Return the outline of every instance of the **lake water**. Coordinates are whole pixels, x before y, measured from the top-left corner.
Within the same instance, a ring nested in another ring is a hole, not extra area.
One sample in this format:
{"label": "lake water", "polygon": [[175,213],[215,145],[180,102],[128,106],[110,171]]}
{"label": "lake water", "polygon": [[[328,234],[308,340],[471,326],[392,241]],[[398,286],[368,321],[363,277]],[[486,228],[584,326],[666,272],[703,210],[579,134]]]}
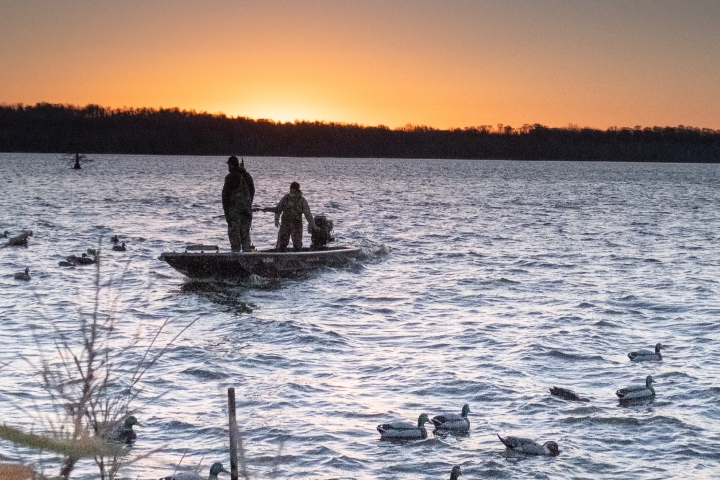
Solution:
{"label": "lake water", "polygon": [[[320,271],[301,279],[270,281],[256,278],[238,285],[191,282],[159,260],[158,255],[199,241],[229,249],[220,198],[227,157],[179,157],[91,155],[79,172],[61,155],[0,154],[0,230],[33,229],[28,248],[2,248],[0,283],[0,422],[38,429],[51,404],[31,366],[41,351],[52,352],[52,324],[76,341],[81,319],[92,313],[94,268],[60,268],[57,262],[119,234],[127,244],[127,252],[103,251],[101,309],[117,318],[113,347],[120,371],[130,370],[163,322],[170,321],[150,353],[157,353],[189,322],[195,320],[144,377],[133,412],[143,425],[129,457],[152,453],[123,470],[128,478],[155,478],[202,463],[204,476],[214,461],[228,462],[227,387],[234,387],[248,470],[252,478],[374,479],[448,479],[452,465],[460,465],[466,478],[718,478],[720,467],[720,165],[433,160],[245,158],[257,188],[255,203],[272,207],[297,180],[314,213],[324,212],[334,221],[337,244],[362,246],[366,258],[346,268]],[[470,405],[471,432],[464,436],[437,436],[402,444],[380,441],[375,425],[396,419],[416,420],[420,413],[459,412],[465,402]],[[507,458],[497,432],[559,442],[559,457]],[[644,380],[648,374],[656,378],[656,399],[629,406],[620,405],[614,390]],[[257,213],[251,237],[258,248],[272,246],[276,235],[272,214]],[[639,348],[652,348],[658,341],[667,346],[663,362],[631,364],[626,353]],[[46,473],[58,473],[46,458],[0,441],[4,457],[45,460]],[[571,403],[549,395],[552,385],[568,387],[590,398],[590,403]],[[94,478],[92,462],[79,463],[76,478]],[[29,266],[33,280],[27,283],[14,280],[12,274]]]}

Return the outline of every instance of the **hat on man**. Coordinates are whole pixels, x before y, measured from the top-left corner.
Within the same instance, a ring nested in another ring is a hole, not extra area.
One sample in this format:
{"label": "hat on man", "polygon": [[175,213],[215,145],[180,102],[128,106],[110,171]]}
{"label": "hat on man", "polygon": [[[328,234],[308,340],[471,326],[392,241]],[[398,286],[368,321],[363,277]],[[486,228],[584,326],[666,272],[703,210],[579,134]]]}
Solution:
{"label": "hat on man", "polygon": [[239,166],[239,161],[237,157],[233,155],[228,158],[227,163],[232,166]]}
{"label": "hat on man", "polygon": [[295,190],[300,191],[300,187],[299,183],[294,181],[290,185],[290,190]]}

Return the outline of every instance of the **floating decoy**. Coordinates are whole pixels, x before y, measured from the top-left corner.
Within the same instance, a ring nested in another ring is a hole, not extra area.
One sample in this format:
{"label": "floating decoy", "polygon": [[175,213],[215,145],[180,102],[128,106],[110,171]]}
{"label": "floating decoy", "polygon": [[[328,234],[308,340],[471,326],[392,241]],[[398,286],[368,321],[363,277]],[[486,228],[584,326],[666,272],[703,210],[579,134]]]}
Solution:
{"label": "floating decoy", "polygon": [[519,437],[508,436],[503,438],[498,434],[500,441],[505,445],[507,450],[515,452],[533,455],[541,455],[556,456],[560,453],[559,448],[557,443],[553,441],[549,441],[541,445],[538,443],[530,439]]}
{"label": "floating decoy", "polygon": [[28,281],[32,280],[29,274],[29,268],[25,268],[24,272],[18,272],[14,274],[14,279],[19,280]]}
{"label": "floating decoy", "polygon": [[[161,478],[160,480],[206,480],[206,478],[194,473],[187,472],[183,472]],[[207,480],[218,480],[218,473],[231,473],[224,468],[221,462],[216,462],[211,466],[210,470],[210,474]]]}
{"label": "floating decoy", "polygon": [[137,437],[137,433],[133,429],[133,425],[142,426],[135,417],[131,415],[125,421],[122,426],[119,430],[115,432],[115,439],[121,441],[125,443],[130,443],[134,441]]}
{"label": "floating decoy", "polygon": [[133,429],[133,425],[142,426],[138,420],[133,416],[129,416],[122,425],[120,429],[115,432],[115,439],[122,442],[126,443],[130,443],[136,440],[137,434]]}
{"label": "floating decoy", "polygon": [[566,400],[572,401],[589,402],[589,399],[580,396],[572,390],[567,389],[553,386],[550,390],[550,394],[557,396]]}
{"label": "floating decoy", "polygon": [[456,465],[456,466],[453,467],[451,471],[450,480],[457,480],[460,475],[462,475],[462,473],[460,468],[461,467]]}
{"label": "floating decoy", "polygon": [[631,361],[657,361],[662,360],[662,355],[659,350],[666,348],[660,343],[657,343],[654,352],[649,350],[640,350],[628,353],[628,357],[629,357]]}
{"label": "floating decoy", "polygon": [[114,245],[113,248],[114,251],[126,251],[126,246],[124,242],[120,245]]}
{"label": "floating decoy", "polygon": [[649,398],[655,396],[655,392],[651,384],[654,383],[653,376],[647,375],[645,385],[634,385],[623,388],[616,391],[616,395],[622,400],[629,400]]}
{"label": "floating decoy", "polygon": [[99,434],[103,437],[112,440],[128,444],[133,442],[137,439],[137,434],[133,429],[133,425],[142,426],[135,416],[129,416],[123,421],[116,422],[109,425],[104,425],[99,428]]}
{"label": "floating decoy", "polygon": [[381,439],[423,439],[427,438],[427,431],[424,425],[426,423],[430,423],[428,415],[424,413],[418,417],[417,425],[404,421],[399,421],[378,425],[377,430],[381,435]]}
{"label": "floating decoy", "polygon": [[31,230],[27,230],[14,237],[9,238],[7,244],[10,246],[28,246],[28,237],[33,236],[33,232]]}
{"label": "floating decoy", "polygon": [[86,253],[83,253],[81,257],[77,257],[77,260],[80,265],[88,265],[96,263],[96,260],[92,258],[88,257]]}
{"label": "floating decoy", "polygon": [[72,266],[76,266],[80,265],[79,259],[80,258],[75,255],[71,255],[67,257],[66,258],[66,263],[68,263],[72,265]]}
{"label": "floating decoy", "polygon": [[67,257],[65,262],[60,262],[59,265],[62,266],[71,266],[88,265],[96,263],[96,258],[92,258],[88,257],[86,253],[84,253],[79,257],[75,255],[71,255]]}
{"label": "floating decoy", "polygon": [[118,239],[117,235],[113,235],[110,240],[111,240],[112,243],[118,243],[119,241],[119,237]]}
{"label": "floating decoy", "polygon": [[468,431],[470,427],[470,423],[467,415],[470,411],[469,405],[465,404],[462,408],[462,412],[459,414],[451,413],[441,414],[434,417],[431,420],[436,430],[459,431]]}

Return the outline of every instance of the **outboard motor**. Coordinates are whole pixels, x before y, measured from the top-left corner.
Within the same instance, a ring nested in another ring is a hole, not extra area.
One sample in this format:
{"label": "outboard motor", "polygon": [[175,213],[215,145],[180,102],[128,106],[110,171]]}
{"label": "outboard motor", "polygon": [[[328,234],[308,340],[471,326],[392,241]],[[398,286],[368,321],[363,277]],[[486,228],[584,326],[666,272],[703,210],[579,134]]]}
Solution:
{"label": "outboard motor", "polygon": [[319,250],[327,246],[327,243],[334,241],[334,238],[331,234],[333,227],[333,222],[324,215],[322,214],[314,216],[314,223],[317,228],[311,231],[311,250]]}

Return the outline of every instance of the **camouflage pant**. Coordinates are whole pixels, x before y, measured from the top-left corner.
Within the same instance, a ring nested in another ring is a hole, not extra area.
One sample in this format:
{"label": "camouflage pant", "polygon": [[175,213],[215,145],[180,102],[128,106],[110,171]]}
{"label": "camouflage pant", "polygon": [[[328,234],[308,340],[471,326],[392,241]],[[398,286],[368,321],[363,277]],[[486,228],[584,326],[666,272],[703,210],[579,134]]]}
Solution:
{"label": "camouflage pant", "polygon": [[252,213],[244,213],[227,219],[228,223],[228,234],[232,252],[246,251],[251,251],[250,231],[252,220]]}
{"label": "camouflage pant", "polygon": [[302,247],[303,223],[301,218],[294,221],[283,221],[280,226],[276,248],[280,251],[286,251],[291,236],[292,238],[293,250],[299,251]]}

